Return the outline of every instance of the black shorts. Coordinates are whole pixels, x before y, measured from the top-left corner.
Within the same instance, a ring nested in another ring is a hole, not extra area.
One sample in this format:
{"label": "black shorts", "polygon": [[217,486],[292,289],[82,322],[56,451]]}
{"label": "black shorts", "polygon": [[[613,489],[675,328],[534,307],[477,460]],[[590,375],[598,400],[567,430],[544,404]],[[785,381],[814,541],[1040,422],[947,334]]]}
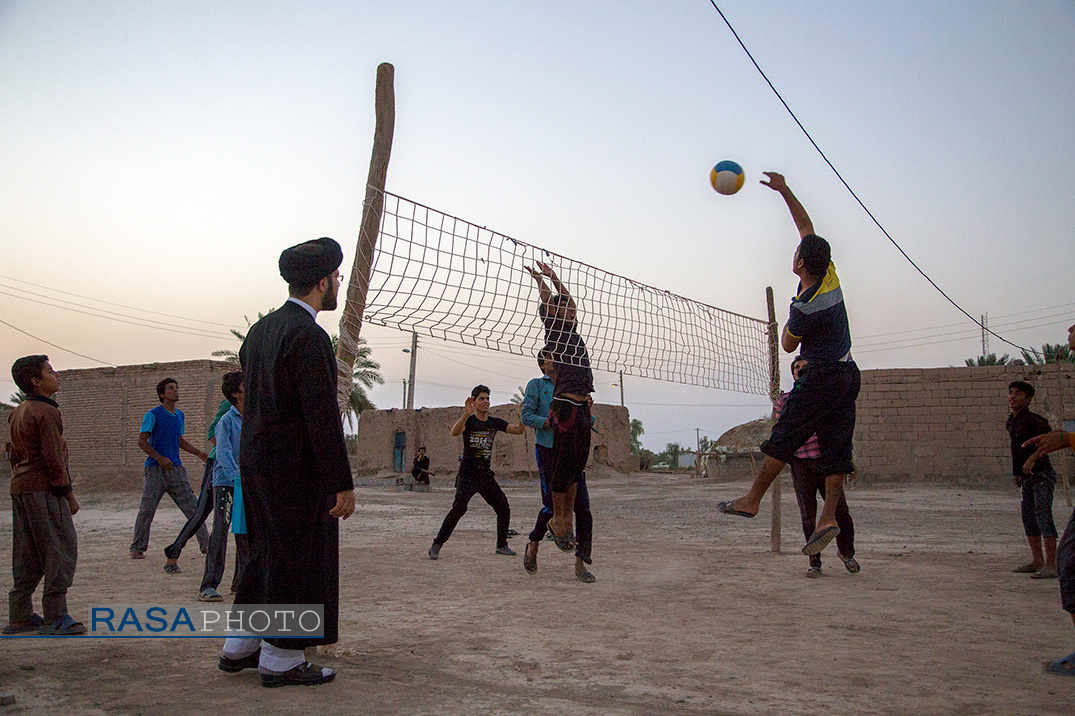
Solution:
{"label": "black shorts", "polygon": [[790,462],[796,451],[816,432],[818,438],[821,465],[825,475],[854,472],[852,446],[856,413],[855,402],[860,389],[860,372],[853,361],[825,364],[807,364],[790,394],[768,440],[761,445],[761,452],[785,463]]}
{"label": "black shorts", "polygon": [[554,440],[549,479],[551,493],[566,493],[569,486],[581,479],[589,456],[591,441],[591,411],[588,403],[579,403],[556,396],[551,403],[549,419],[554,433]]}

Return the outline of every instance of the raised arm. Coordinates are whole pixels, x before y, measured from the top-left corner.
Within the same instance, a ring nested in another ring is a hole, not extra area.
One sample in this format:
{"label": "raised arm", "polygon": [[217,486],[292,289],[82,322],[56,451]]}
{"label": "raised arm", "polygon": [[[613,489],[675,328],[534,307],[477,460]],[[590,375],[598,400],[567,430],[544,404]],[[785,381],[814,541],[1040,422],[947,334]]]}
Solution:
{"label": "raised arm", "polygon": [[798,230],[801,238],[814,233],[812,222],[805,209],[787,185],[784,176],[775,172],[763,172],[769,181],[762,180],[760,183],[780,193],[787,205]]}
{"label": "raised arm", "polygon": [[522,421],[521,413],[522,409],[520,405],[516,423],[508,425],[505,429],[506,434],[521,435],[525,434],[525,427]]}
{"label": "raised arm", "polygon": [[527,266],[525,268],[536,282],[539,293],[539,299],[546,312],[550,307],[552,293],[546,283],[541,272],[535,268]]}
{"label": "raised arm", "polygon": [[465,402],[464,410],[461,416],[453,426],[451,432],[451,436],[456,437],[462,434],[467,420],[475,411],[475,398],[469,395]]}

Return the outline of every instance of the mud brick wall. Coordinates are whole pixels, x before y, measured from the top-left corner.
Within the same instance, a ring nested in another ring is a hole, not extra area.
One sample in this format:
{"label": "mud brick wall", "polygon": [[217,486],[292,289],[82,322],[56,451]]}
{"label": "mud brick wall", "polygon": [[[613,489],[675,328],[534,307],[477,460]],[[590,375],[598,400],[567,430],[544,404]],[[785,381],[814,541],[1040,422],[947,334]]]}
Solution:
{"label": "mud brick wall", "polygon": [[[1034,386],[1037,394],[1029,409],[1046,417],[1054,428],[1061,428],[1061,419],[1075,413],[1075,364],[1042,366],[1012,366],[874,370],[862,371],[862,389],[859,397],[854,448],[858,477],[869,480],[904,480],[1009,484],[1011,471],[1010,442],[1006,431],[1008,383],[1021,379]],[[1071,456],[1053,455],[1053,466],[1071,476]]]}
{"label": "mud brick wall", "polygon": [[[61,392],[55,396],[63,415],[65,435],[68,441],[72,479],[76,485],[94,483],[99,487],[120,489],[141,483],[142,467],[146,456],[138,446],[139,429],[145,413],[160,404],[156,394],[156,383],[167,377],[175,378],[179,386],[180,398],[177,407],[185,414],[186,438],[193,446],[209,450],[206,438],[207,427],[223,397],[220,388],[222,375],[237,369],[234,364],[211,360],[188,361],[60,371]],[[183,462],[196,491],[200,483],[203,466],[194,456],[181,452]]]}

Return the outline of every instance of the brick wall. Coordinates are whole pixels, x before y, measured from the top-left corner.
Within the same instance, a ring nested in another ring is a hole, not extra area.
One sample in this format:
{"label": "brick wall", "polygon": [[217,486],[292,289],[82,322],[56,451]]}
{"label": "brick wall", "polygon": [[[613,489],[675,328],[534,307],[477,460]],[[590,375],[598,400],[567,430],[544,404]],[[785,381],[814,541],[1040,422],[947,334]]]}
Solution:
{"label": "brick wall", "polygon": [[[1061,428],[1062,409],[1070,417],[1075,410],[1075,364],[1055,366],[1013,366],[878,370],[862,371],[862,390],[859,397],[855,438],[855,463],[860,477],[873,480],[915,480],[957,482],[1006,482],[1011,471],[1010,443],[1006,429],[1008,383],[1021,379],[1034,386],[1037,394],[1029,409],[1046,417],[1054,428]],[[1054,456],[1054,467],[1071,471],[1070,456]]]}
{"label": "brick wall", "polygon": [[[139,483],[146,454],[138,447],[139,427],[146,412],[160,404],[156,394],[156,383],[167,377],[175,378],[179,386],[180,398],[177,407],[185,414],[186,438],[193,446],[209,450],[206,438],[207,426],[223,397],[220,388],[222,375],[237,369],[234,364],[211,360],[188,361],[60,371],[61,392],[55,397],[61,408],[69,450],[72,478],[76,485],[94,481],[102,486],[119,488]],[[193,455],[180,453],[192,482],[200,482],[201,464]]]}

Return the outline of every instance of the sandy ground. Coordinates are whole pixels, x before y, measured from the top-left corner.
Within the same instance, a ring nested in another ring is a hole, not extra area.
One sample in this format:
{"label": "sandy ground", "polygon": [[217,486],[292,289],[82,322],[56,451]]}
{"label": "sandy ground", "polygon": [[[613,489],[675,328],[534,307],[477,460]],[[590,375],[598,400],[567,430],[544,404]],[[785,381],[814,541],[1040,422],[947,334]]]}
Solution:
{"label": "sandy ground", "polygon": [[[313,688],[263,689],[254,670],[230,676],[216,669],[219,642],[199,640],[24,639],[0,641],[0,693],[16,696],[0,713],[127,714],[803,714],[1075,714],[1075,680],[1042,673],[1040,661],[1075,649],[1075,629],[1060,607],[1057,581],[1035,581],[1009,570],[1027,559],[1015,491],[896,485],[857,487],[850,494],[863,572],[850,576],[829,546],[823,579],[805,580],[797,508],[784,477],[784,553],[769,552],[768,507],[753,521],[713,514],[717,499],[737,496],[746,486],[641,475],[591,477],[596,584],[586,586],[573,579],[573,559],[544,542],[535,577],[522,571],[521,553],[539,502],[534,484],[507,483],[518,557],[495,556],[493,512],[477,497],[437,563],[424,554],[453,497],[443,482],[431,495],[361,487],[358,512],[342,526],[342,643],[351,654],[322,662],[340,671],[335,683]],[[138,494],[83,494],[83,509],[76,517],[81,555],[70,610],[84,620],[92,603],[193,603],[201,574],[201,557],[193,542],[181,557],[182,575],[165,575],[161,550],[182,524],[182,515],[165,499],[154,526],[148,559],[134,562],[127,557]],[[10,553],[10,512],[0,515],[0,553]],[[1054,508],[1061,530],[1070,512],[1059,493]]]}

